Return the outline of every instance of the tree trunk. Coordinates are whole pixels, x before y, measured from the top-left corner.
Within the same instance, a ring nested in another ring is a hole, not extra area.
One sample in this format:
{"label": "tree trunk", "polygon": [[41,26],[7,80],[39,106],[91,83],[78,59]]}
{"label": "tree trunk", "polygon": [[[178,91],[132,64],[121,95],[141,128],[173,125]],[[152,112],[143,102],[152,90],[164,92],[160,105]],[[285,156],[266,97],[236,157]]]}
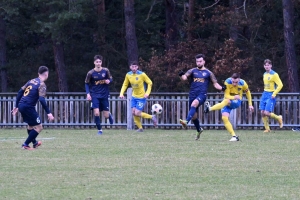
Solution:
{"label": "tree trunk", "polygon": [[284,28],[285,49],[285,53],[286,63],[288,75],[288,82],[289,92],[299,92],[299,80],[297,72],[297,65],[295,49],[294,36],[294,24],[293,26],[294,20],[294,9],[292,0],[282,0],[283,8]]}
{"label": "tree trunk", "polygon": [[187,36],[188,34],[188,39],[190,42],[193,38],[192,30],[193,28],[194,15],[195,9],[195,0],[189,0],[188,9],[188,31]]}
{"label": "tree trunk", "polygon": [[172,48],[176,43],[177,35],[178,31],[177,30],[177,24],[176,19],[177,17],[175,7],[176,9],[176,5],[174,1],[175,0],[165,0],[166,10],[166,23],[165,40],[165,44],[166,50],[168,50]]}
{"label": "tree trunk", "polygon": [[[239,8],[243,5],[243,0],[230,0],[229,4],[230,8],[230,9],[234,14],[233,19],[234,19],[238,20],[240,18],[239,14],[240,16],[238,9]],[[233,20],[233,24],[230,25],[229,34],[230,39],[231,39],[235,41],[238,39],[238,33],[239,35],[237,23],[235,23],[235,20]]]}
{"label": "tree trunk", "polygon": [[135,26],[135,19],[134,4],[134,0],[124,0],[124,5],[125,21],[125,25],[126,37],[125,35],[126,40],[127,50],[128,64],[129,64],[133,61],[138,61],[138,49],[136,33]]}
{"label": "tree trunk", "polygon": [[100,46],[104,44],[103,43],[105,44],[105,18],[104,20],[105,12],[105,0],[93,0],[93,4],[97,12],[98,19],[97,21],[98,25],[98,29],[93,35],[94,39],[94,43]]}
{"label": "tree trunk", "polygon": [[7,92],[7,77],[6,60],[6,33],[5,22],[2,15],[0,15],[0,60],[1,78],[1,91],[3,92]]}
{"label": "tree trunk", "polygon": [[53,47],[55,63],[56,70],[57,74],[58,82],[58,87],[60,92],[68,92],[68,87],[66,73],[65,69],[64,56],[63,44],[54,40],[53,43]]}

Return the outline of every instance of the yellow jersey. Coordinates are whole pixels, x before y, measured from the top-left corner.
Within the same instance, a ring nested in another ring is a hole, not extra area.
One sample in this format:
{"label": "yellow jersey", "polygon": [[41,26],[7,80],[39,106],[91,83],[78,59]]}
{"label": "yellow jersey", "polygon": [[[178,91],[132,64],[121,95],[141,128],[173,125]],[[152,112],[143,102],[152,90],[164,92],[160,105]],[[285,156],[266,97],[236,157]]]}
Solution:
{"label": "yellow jersey", "polygon": [[271,72],[265,72],[263,76],[264,87],[264,91],[269,92],[273,92],[272,96],[276,96],[280,91],[283,87],[282,81],[281,80],[276,72],[272,70],[269,71]]}
{"label": "yellow jersey", "polygon": [[123,96],[124,94],[124,93],[129,85],[130,84],[133,90],[132,96],[136,98],[144,98],[144,95],[147,94],[149,95],[151,91],[152,87],[152,83],[151,79],[143,72],[138,70],[137,71],[136,73],[131,72],[133,71],[127,73],[121,89],[120,96]]}
{"label": "yellow jersey", "polygon": [[225,80],[224,84],[226,85],[226,89],[224,92],[224,98],[227,99],[234,100],[234,96],[237,95],[241,96],[240,97],[241,100],[243,96],[243,93],[245,93],[248,100],[249,106],[252,106],[252,98],[251,93],[249,89],[248,84],[242,79],[241,78],[236,86],[235,87],[232,83],[232,82],[231,78],[229,78]]}

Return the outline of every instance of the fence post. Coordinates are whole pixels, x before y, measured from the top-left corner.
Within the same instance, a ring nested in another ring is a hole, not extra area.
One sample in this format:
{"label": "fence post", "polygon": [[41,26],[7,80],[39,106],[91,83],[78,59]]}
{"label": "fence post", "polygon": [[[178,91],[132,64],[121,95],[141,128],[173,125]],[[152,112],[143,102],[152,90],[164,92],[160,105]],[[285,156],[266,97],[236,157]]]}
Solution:
{"label": "fence post", "polygon": [[131,109],[132,93],[132,88],[128,88],[127,91],[127,130],[132,130],[134,129],[133,118]]}
{"label": "fence post", "polygon": [[236,117],[237,113],[237,109],[232,109],[230,113],[229,118],[230,122],[232,123],[233,129],[236,129],[237,127],[237,115]]}

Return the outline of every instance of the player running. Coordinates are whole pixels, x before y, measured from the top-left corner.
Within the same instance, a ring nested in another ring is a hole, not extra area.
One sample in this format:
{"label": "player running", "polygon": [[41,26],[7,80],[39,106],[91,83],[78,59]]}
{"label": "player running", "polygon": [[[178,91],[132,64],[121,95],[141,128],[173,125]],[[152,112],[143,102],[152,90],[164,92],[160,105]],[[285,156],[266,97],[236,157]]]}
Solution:
{"label": "player running", "polygon": [[[28,125],[27,128],[28,137],[22,145],[22,148],[28,150],[32,150],[36,148],[42,144],[42,142],[35,140],[39,134],[43,129],[42,123],[40,118],[35,108],[38,100],[46,112],[49,120],[55,120],[47,105],[45,100],[46,92],[46,86],[44,82],[48,79],[49,71],[46,66],[40,66],[38,70],[38,77],[30,80],[23,86],[22,86],[17,95],[16,100],[15,107],[12,111],[12,115],[16,115],[19,110],[24,120]],[[33,143],[33,148],[29,147],[30,143]]]}
{"label": "player running", "polygon": [[142,112],[146,103],[146,101],[150,94],[152,87],[152,82],[148,76],[143,72],[139,70],[138,69],[138,62],[133,61],[130,65],[130,67],[131,71],[126,74],[125,79],[122,86],[119,97],[122,99],[124,98],[124,93],[130,84],[133,90],[132,95],[132,99],[131,104],[132,112],[134,119],[134,121],[138,128],[137,132],[143,132],[143,126],[142,128],[141,118],[152,119],[154,126],[157,126],[157,119],[155,115],[151,115],[144,112]]}
{"label": "player running", "polygon": [[225,82],[226,89],[224,93],[224,100],[220,103],[214,105],[211,108],[209,102],[205,102],[205,107],[204,112],[207,113],[210,111],[221,110],[222,114],[222,118],[225,127],[232,137],[229,141],[239,141],[239,137],[237,136],[236,135],[233,129],[232,125],[229,120],[229,117],[231,110],[240,107],[243,94],[244,92],[246,95],[248,100],[249,110],[252,112],[254,109],[252,105],[252,100],[251,93],[248,87],[248,84],[242,79],[240,79],[240,75],[238,73],[234,73],[231,77],[226,79]]}
{"label": "player running", "polygon": [[108,68],[107,68],[102,67],[103,56],[99,55],[95,55],[94,58],[94,65],[95,65],[94,69],[90,70],[87,74],[85,81],[85,88],[87,96],[87,100],[91,101],[92,103],[91,109],[92,108],[94,112],[94,121],[98,130],[99,135],[103,134],[102,127],[100,120],[100,112],[102,112],[104,116],[104,117],[109,119],[110,124],[113,124],[113,119],[111,114],[109,111],[109,85],[112,81],[112,77]]}
{"label": "player running", "polygon": [[283,127],[283,122],[282,117],[281,115],[277,115],[273,113],[274,107],[276,104],[276,96],[280,91],[283,87],[282,81],[277,73],[270,68],[272,68],[272,64],[271,60],[267,59],[265,60],[264,61],[264,67],[266,71],[263,76],[264,87],[264,91],[260,99],[259,111],[260,110],[261,110],[262,118],[264,125],[265,128],[264,133],[270,132],[269,121],[269,117],[270,117],[278,121],[280,129],[281,128]]}
{"label": "player running", "polygon": [[218,84],[215,76],[211,71],[206,68],[205,67],[205,57],[203,54],[199,54],[195,56],[196,62],[197,67],[193,68],[189,70],[185,73],[181,70],[179,71],[179,75],[182,80],[187,80],[190,76],[190,82],[189,103],[190,109],[188,114],[186,120],[184,120],[180,119],[180,122],[183,127],[183,128],[187,128],[187,124],[188,124],[190,120],[192,120],[197,130],[197,132],[195,140],[198,140],[200,138],[200,134],[204,131],[203,130],[200,126],[200,122],[197,116],[198,109],[200,105],[203,105],[206,100],[207,96],[207,92],[209,85],[210,81],[212,82],[214,87],[219,90],[225,90],[225,87]]}

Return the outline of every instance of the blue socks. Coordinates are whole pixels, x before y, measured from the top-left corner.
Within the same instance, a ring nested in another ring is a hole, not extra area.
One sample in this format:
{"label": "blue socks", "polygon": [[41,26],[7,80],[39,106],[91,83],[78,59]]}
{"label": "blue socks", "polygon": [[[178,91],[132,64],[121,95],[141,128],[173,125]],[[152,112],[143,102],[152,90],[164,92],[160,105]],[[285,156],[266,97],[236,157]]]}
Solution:
{"label": "blue socks", "polygon": [[196,111],[196,107],[191,107],[187,116],[186,121],[189,122],[192,118],[194,115]]}
{"label": "blue socks", "polygon": [[191,121],[193,121],[195,128],[196,126],[197,132],[200,132],[200,123],[198,118],[194,120]]}
{"label": "blue socks", "polygon": [[100,116],[94,116],[94,120],[98,130],[101,130],[102,128],[100,121]]}
{"label": "blue socks", "polygon": [[34,141],[38,135],[39,133],[33,129],[31,130],[30,131],[28,137],[24,143],[24,144],[28,146],[30,143]]}

